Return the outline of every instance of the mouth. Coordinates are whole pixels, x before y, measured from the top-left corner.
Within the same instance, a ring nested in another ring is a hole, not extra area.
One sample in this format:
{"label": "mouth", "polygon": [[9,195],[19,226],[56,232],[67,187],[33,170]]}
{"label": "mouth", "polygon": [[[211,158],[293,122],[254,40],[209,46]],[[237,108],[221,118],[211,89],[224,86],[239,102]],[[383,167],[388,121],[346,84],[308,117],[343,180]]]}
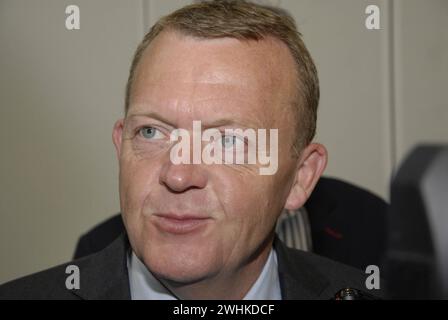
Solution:
{"label": "mouth", "polygon": [[161,213],[152,214],[154,218],[153,222],[158,229],[163,232],[177,235],[186,234],[197,232],[204,228],[212,219],[209,217],[202,216],[191,214],[162,213]]}

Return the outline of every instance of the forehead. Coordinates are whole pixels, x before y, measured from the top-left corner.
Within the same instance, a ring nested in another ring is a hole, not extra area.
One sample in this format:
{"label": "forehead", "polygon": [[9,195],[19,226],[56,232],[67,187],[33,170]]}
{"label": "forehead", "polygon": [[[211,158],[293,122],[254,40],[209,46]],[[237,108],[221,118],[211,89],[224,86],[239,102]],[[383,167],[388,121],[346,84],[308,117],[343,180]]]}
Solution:
{"label": "forehead", "polygon": [[175,117],[176,121],[201,120],[205,118],[224,116],[225,117],[233,116],[241,119],[248,118],[267,126],[283,120],[282,115],[295,97],[296,79],[295,63],[287,47],[281,42],[272,38],[256,41],[242,41],[231,38],[209,39],[198,39],[171,31],[159,34],[145,51],[136,70],[130,103],[130,112],[158,111],[169,117]]}

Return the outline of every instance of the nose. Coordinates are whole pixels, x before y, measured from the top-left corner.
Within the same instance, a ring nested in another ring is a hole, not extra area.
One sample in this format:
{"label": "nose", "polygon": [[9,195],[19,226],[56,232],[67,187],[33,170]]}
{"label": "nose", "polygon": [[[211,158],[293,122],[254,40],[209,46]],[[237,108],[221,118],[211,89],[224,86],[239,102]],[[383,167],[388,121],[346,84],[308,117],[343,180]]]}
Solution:
{"label": "nose", "polygon": [[207,183],[207,176],[201,165],[191,164],[174,164],[168,161],[162,168],[159,179],[160,183],[166,186],[170,190],[177,193],[184,192],[190,189],[201,189],[205,187]]}

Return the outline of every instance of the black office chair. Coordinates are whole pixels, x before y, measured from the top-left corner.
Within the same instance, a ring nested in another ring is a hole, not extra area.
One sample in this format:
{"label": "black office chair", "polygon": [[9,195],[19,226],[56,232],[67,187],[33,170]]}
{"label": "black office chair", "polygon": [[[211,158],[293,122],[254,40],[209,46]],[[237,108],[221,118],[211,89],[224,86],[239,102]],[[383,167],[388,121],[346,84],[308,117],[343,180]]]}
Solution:
{"label": "black office chair", "polygon": [[448,236],[447,232],[448,224],[448,145],[421,145],[412,150],[402,163],[394,177],[391,186],[391,204],[388,216],[388,240],[386,248],[386,257],[383,265],[388,282],[388,298],[399,299],[448,299]]}
{"label": "black office chair", "polygon": [[[365,270],[367,265],[379,265],[385,249],[386,215],[388,206],[385,201],[369,192],[346,182],[331,178],[325,178],[320,179],[311,196],[303,208],[294,212],[284,211],[277,224],[277,232],[279,236],[288,246],[316,253],[334,260]],[[124,227],[121,216],[117,214],[96,226],[81,237],[78,242],[75,252],[74,258],[79,258],[101,250],[105,247],[124,231]]]}

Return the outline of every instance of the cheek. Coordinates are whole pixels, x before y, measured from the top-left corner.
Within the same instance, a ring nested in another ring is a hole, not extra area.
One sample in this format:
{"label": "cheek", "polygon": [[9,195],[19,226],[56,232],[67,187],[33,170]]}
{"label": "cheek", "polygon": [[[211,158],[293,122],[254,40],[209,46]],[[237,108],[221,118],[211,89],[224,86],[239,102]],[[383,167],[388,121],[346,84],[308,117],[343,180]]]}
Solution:
{"label": "cheek", "polygon": [[144,203],[152,189],[151,186],[158,182],[158,177],[154,165],[151,165],[151,162],[133,158],[127,158],[120,161],[120,201],[122,216],[127,233],[133,249],[139,255],[143,250],[147,235],[145,231],[145,222],[142,213],[144,210]]}
{"label": "cheek", "polygon": [[239,175],[232,179],[232,175],[226,175],[220,178],[220,183],[216,185],[218,197],[225,212],[227,221],[234,226],[235,232],[238,232],[241,236],[249,237],[267,232],[275,222],[276,213],[271,209],[272,199],[269,186],[265,184],[259,176],[249,175],[251,176],[243,176]]}
{"label": "cheek", "polygon": [[158,181],[157,167],[154,162],[143,159],[139,159],[134,157],[130,157],[124,158],[120,161],[120,199],[122,212],[128,216],[137,214],[141,209],[145,199],[152,188]]}

